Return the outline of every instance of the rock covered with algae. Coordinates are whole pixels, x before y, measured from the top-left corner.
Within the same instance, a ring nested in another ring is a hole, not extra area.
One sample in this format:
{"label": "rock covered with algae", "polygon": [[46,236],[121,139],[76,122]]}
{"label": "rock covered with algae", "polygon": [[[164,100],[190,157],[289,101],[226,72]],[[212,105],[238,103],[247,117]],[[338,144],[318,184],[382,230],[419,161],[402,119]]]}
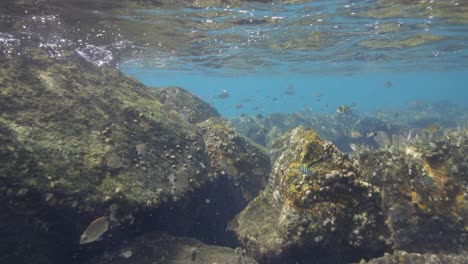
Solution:
{"label": "rock covered with algae", "polygon": [[279,139],[274,145],[271,152],[273,162],[272,171],[267,188],[257,197],[230,223],[230,227],[245,247],[248,253],[260,262],[269,263],[288,263],[322,261],[321,263],[347,261],[360,257],[367,257],[382,253],[387,247],[386,243],[388,231],[384,223],[383,211],[379,190],[364,181],[347,156],[338,151],[334,145],[329,142],[322,141],[314,131],[299,127]]}
{"label": "rock covered with algae", "polygon": [[206,102],[194,95],[188,91],[179,87],[168,87],[154,90],[153,93],[163,105],[165,108],[176,111],[182,115],[188,122],[194,124],[202,122],[210,118],[215,117],[220,117],[220,116],[216,109],[215,109]]}
{"label": "rock covered with algae", "polygon": [[104,264],[108,263],[117,264],[130,264],[134,263],[143,264],[172,264],[185,263],[202,264],[211,263],[254,264],[258,262],[245,255],[245,252],[239,248],[234,249],[226,247],[207,245],[195,239],[184,237],[176,237],[165,234],[153,232],[143,235],[132,241],[117,248],[113,248],[102,255],[89,262],[89,264]]}
{"label": "rock covered with algae", "polygon": [[[7,209],[0,217],[6,223],[15,223],[19,228],[8,228],[8,224],[0,226],[1,230],[9,234],[6,241],[22,245],[0,256],[1,263],[24,261],[31,263],[63,263],[88,251],[78,251],[79,237],[89,223],[98,217],[107,216],[111,219],[110,229],[104,236],[104,243],[115,242],[125,235],[128,239],[135,231],[161,229],[187,235],[209,234],[205,241],[220,239],[218,235],[225,230],[226,221],[237,213],[243,205],[261,189],[269,172],[268,167],[259,173],[256,165],[268,164],[267,157],[239,137],[230,138],[229,149],[222,149],[225,145],[211,143],[222,140],[209,133],[211,123],[205,124],[203,129],[189,122],[177,106],[169,104],[156,93],[132,78],[124,76],[114,69],[100,68],[73,56],[58,61],[40,50],[28,47],[28,56],[0,56],[0,83],[3,88],[0,95],[0,182],[0,204]],[[209,176],[218,170],[211,168],[213,153],[224,153],[228,156],[226,171],[240,180],[232,181],[232,185],[219,184],[222,178]],[[195,100],[187,92],[180,90],[185,96],[187,110],[196,112]],[[26,261],[30,247],[41,248]],[[207,109],[203,117],[216,116],[215,110]],[[250,163],[251,155],[257,155],[261,161]],[[238,183],[236,191],[232,194],[228,188]],[[209,142],[210,150],[206,148],[205,140]],[[244,157],[235,156],[245,151]],[[225,207],[227,201],[232,207]],[[122,235],[111,236],[117,232]],[[227,193],[232,196],[220,196]]]}
{"label": "rock covered with algae", "polygon": [[442,251],[457,252],[468,247],[468,205],[467,201],[468,189],[467,179],[468,163],[466,152],[468,145],[466,131],[457,130],[434,138],[387,149],[381,149],[377,151],[364,151],[355,156],[355,163],[367,180],[381,190],[383,205],[386,212],[386,222],[392,232],[391,243],[394,248],[415,252],[437,252]]}
{"label": "rock covered with algae", "polygon": [[202,132],[205,142],[206,150],[210,157],[212,171],[210,175],[212,179],[225,178],[230,184],[229,189],[240,194],[241,199],[247,203],[256,196],[266,186],[269,174],[271,169],[269,157],[263,150],[254,143],[247,141],[247,139],[240,135],[224,121],[218,118],[212,118],[198,124],[198,126]]}

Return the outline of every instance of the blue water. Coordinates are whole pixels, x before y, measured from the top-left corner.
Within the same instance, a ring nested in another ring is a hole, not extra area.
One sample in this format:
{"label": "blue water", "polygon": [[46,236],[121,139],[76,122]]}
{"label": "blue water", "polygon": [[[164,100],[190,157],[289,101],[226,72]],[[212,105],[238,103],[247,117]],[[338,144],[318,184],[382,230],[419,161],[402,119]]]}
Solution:
{"label": "blue water", "polygon": [[[179,86],[187,89],[214,105],[225,117],[234,117],[244,114],[268,114],[274,112],[292,113],[306,108],[315,112],[332,113],[341,105],[356,105],[353,109],[360,112],[366,112],[407,109],[413,101],[424,104],[445,100],[468,107],[468,25],[466,19],[452,22],[453,16],[441,13],[441,9],[457,12],[456,2],[432,7],[429,3],[421,6],[381,5],[376,1],[315,1],[311,3],[289,4],[273,4],[249,3],[237,8],[224,7],[174,10],[135,10],[132,20],[145,20],[156,17],[174,22],[175,39],[182,36],[203,36],[199,38],[194,37],[173,47],[161,45],[162,49],[145,47],[141,53],[123,59],[119,66],[122,71],[153,87]],[[396,10],[391,16],[383,15],[388,8]],[[414,44],[418,39],[436,38],[430,41]],[[294,95],[284,94],[288,87],[293,87]],[[224,99],[216,98],[224,92],[230,96]],[[322,95],[318,101],[317,92]]]}

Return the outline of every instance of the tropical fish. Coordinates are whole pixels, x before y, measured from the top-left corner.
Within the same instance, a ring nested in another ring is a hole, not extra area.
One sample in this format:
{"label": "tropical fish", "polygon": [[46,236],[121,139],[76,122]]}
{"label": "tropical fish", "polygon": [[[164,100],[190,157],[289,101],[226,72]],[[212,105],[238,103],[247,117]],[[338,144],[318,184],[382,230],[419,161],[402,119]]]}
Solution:
{"label": "tropical fish", "polygon": [[350,137],[354,139],[357,139],[362,137],[362,134],[359,132],[354,130],[350,132]]}
{"label": "tropical fish", "polygon": [[393,85],[391,81],[385,81],[384,83],[384,87],[389,88],[393,86],[391,85]]}
{"label": "tropical fish", "polygon": [[427,186],[431,186],[434,182],[434,179],[431,177],[427,175],[423,175],[420,179],[420,182],[425,185]]}
{"label": "tropical fish", "polygon": [[108,230],[109,226],[109,218],[105,216],[96,219],[91,223],[89,225],[81,236],[80,239],[80,244],[84,244],[89,243],[96,241]]}
{"label": "tropical fish", "polygon": [[349,106],[345,105],[340,105],[342,106],[339,106],[336,110],[337,113],[344,114],[349,113],[351,110]]}
{"label": "tropical fish", "polygon": [[309,170],[307,165],[303,164],[301,164],[298,169],[299,169],[299,170],[302,174],[310,176],[312,174],[310,170]]}

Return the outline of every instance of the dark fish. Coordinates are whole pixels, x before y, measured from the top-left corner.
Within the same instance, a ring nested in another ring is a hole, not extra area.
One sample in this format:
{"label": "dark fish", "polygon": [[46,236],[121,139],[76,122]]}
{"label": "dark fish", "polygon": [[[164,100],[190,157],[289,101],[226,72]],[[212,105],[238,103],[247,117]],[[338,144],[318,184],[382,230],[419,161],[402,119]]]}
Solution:
{"label": "dark fish", "polygon": [[389,88],[393,86],[391,85],[393,85],[391,81],[385,81],[384,83],[384,87]]}
{"label": "dark fish", "polygon": [[89,243],[96,241],[108,230],[109,226],[109,218],[104,216],[96,219],[91,223],[89,225],[81,236],[80,239],[80,244],[84,244]]}
{"label": "dark fish", "polygon": [[319,92],[318,91],[315,95],[316,100],[319,101],[320,101],[320,100],[323,95],[323,94]]}
{"label": "dark fish", "polygon": [[350,107],[346,105],[342,105],[340,106],[336,109],[337,113],[343,114],[351,112],[350,111]]}
{"label": "dark fish", "polygon": [[243,104],[238,103],[238,104],[235,105],[235,108],[238,109],[242,109],[244,107]]}

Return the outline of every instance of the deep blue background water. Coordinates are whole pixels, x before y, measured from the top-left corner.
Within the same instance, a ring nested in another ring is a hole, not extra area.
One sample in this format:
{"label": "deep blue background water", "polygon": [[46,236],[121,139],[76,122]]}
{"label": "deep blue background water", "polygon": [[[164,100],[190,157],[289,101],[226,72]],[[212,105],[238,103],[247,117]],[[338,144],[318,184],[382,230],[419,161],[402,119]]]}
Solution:
{"label": "deep blue background water", "polygon": [[[238,8],[213,8],[172,10],[137,10],[132,20],[150,21],[154,17],[174,22],[173,34],[198,34],[204,37],[190,43],[184,43],[176,47],[167,47],[166,51],[143,48],[144,52],[123,59],[119,66],[124,73],[132,75],[146,84],[154,87],[179,86],[188,89],[212,104],[226,117],[235,117],[243,113],[250,114],[280,112],[291,113],[306,108],[316,112],[333,113],[340,104],[356,105],[355,110],[364,112],[406,109],[412,100],[422,104],[445,100],[468,107],[468,24],[461,18],[454,23],[451,16],[439,11],[453,9],[454,15],[460,9],[455,2],[444,2],[444,7],[432,6],[430,2],[417,6],[379,4],[379,1],[314,1],[296,4],[247,3]],[[404,43],[413,38],[423,38],[424,34],[440,37],[442,39],[413,46],[393,47],[367,47],[365,41],[382,41],[383,45]],[[215,99],[225,89],[231,96],[225,99]],[[295,95],[289,96],[284,93],[289,85],[294,87]],[[396,10],[392,16],[383,15],[389,8]],[[315,100],[317,92],[323,94],[320,101]],[[388,81],[393,84],[390,88],[383,84]],[[237,104],[242,104],[243,108],[237,109]],[[187,23],[180,27],[184,18]]]}

